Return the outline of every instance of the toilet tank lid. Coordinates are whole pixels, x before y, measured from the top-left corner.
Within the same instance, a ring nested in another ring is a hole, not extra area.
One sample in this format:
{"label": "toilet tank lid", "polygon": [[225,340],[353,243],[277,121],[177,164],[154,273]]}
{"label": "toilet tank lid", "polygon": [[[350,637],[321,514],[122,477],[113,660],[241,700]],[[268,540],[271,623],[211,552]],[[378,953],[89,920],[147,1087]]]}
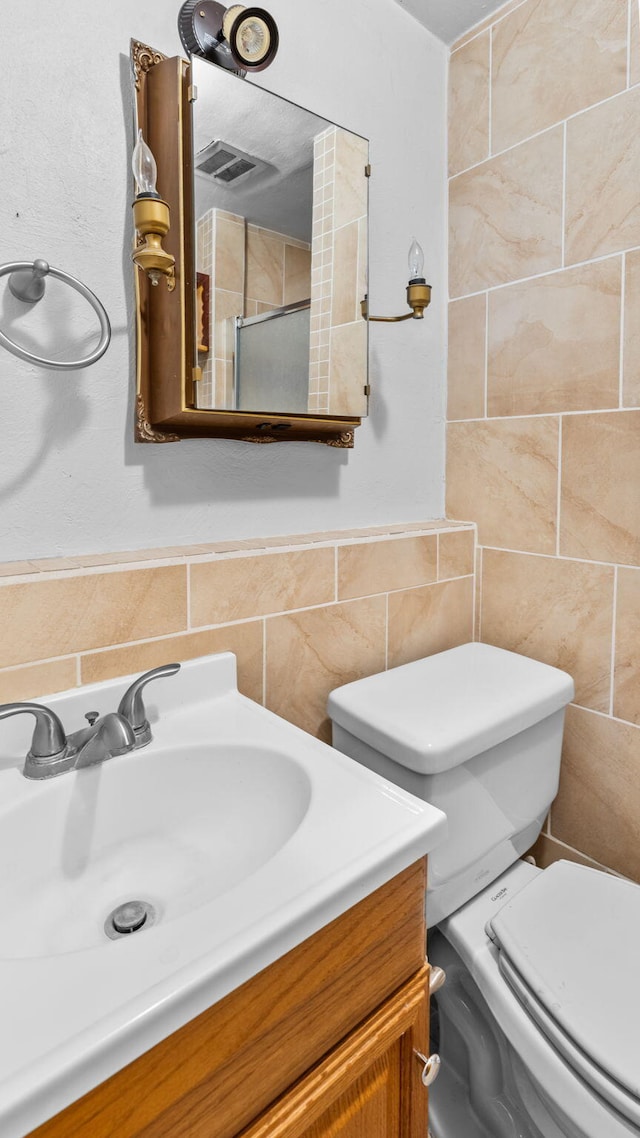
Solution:
{"label": "toilet tank lid", "polygon": [[469,643],[345,685],[329,694],[328,708],[331,719],[356,737],[407,768],[427,774],[445,771],[518,733],[566,706],[574,696],[574,683],[568,673],[518,654],[483,643]]}

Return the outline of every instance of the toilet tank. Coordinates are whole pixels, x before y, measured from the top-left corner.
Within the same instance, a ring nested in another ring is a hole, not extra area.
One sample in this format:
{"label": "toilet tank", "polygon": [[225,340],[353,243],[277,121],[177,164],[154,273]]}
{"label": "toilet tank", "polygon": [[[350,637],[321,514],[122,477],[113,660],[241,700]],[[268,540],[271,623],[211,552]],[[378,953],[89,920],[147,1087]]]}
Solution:
{"label": "toilet tank", "polygon": [[340,687],[329,695],[328,710],[333,723],[333,745],[339,750],[446,813],[448,821],[448,837],[429,857],[427,913],[430,926],[438,923],[495,879],[535,841],[558,787],[565,708],[574,696],[573,679],[561,670],[485,643],[469,643]]}

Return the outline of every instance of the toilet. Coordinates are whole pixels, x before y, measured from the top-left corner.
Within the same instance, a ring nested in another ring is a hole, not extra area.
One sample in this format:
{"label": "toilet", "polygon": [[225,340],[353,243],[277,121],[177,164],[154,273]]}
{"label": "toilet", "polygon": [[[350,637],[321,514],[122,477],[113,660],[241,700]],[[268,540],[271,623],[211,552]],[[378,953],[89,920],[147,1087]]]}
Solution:
{"label": "toilet", "polygon": [[640,1138],[640,885],[572,862],[560,861],[543,870],[522,858],[537,837],[558,788],[565,708],[575,693],[571,677],[556,668],[492,646],[473,642],[337,688],[328,698],[335,747],[394,783],[442,809],[448,817],[448,838],[430,854],[426,902],[429,962],[444,969],[448,980],[432,999],[432,1048],[442,1056],[441,1073],[430,1091],[431,1138]]}

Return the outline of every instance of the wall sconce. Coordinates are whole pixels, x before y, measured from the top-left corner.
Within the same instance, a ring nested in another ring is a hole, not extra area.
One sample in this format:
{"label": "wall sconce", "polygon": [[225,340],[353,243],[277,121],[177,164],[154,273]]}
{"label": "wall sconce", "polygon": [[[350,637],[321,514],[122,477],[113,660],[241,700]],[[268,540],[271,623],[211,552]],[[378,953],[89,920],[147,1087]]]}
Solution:
{"label": "wall sconce", "polygon": [[247,71],[261,71],[270,65],[278,50],[279,38],[277,26],[272,16],[262,8],[234,4],[227,8],[214,0],[186,0],[179,12],[178,27],[183,47],[188,54],[201,56],[244,77]]}
{"label": "wall sconce", "polygon": [[361,303],[361,310],[363,318],[369,321],[388,322],[397,322],[409,319],[422,319],[424,315],[424,309],[429,305],[431,297],[431,286],[427,284],[423,276],[424,264],[424,252],[415,237],[410,247],[408,256],[409,270],[409,279],[406,291],[407,295],[407,302],[411,309],[408,313],[398,316],[385,317],[368,315],[368,299],[367,295]]}
{"label": "wall sconce", "polygon": [[168,204],[162,200],[156,189],[157,169],[154,157],[139,129],[137,142],[132,157],[132,167],[136,183],[136,198],[133,204],[134,225],[143,242],[136,247],[132,254],[132,261],[150,277],[152,285],[157,286],[161,276],[165,277],[169,292],[175,288],[175,258],[163,249],[162,240],[170,230],[170,212]]}

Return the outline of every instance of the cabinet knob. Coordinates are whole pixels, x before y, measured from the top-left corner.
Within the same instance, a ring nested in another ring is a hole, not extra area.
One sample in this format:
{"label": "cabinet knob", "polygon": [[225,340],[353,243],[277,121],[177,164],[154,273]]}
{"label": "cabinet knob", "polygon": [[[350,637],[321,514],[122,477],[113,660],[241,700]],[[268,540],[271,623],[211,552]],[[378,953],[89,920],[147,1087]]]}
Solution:
{"label": "cabinet knob", "polygon": [[429,983],[429,995],[432,996],[443,986],[446,980],[446,975],[443,969],[437,966],[432,966],[430,970]]}
{"label": "cabinet knob", "polygon": [[441,1060],[439,1054],[433,1054],[427,1058],[423,1053],[413,1051],[419,1062],[423,1064],[423,1069],[421,1073],[421,1079],[424,1086],[429,1087],[435,1080],[439,1073],[441,1065]]}

